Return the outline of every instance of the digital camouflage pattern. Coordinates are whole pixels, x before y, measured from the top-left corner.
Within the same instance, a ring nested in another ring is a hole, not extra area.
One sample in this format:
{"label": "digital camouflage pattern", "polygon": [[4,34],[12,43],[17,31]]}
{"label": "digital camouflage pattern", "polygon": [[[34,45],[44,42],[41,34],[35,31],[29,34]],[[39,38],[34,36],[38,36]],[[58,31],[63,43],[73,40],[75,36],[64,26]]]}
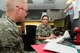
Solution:
{"label": "digital camouflage pattern", "polygon": [[19,53],[24,53],[23,48],[23,42],[21,37],[19,36],[22,34],[20,34],[16,25],[9,17],[5,15],[4,17],[0,18],[0,53],[17,53],[15,52],[19,51]]}
{"label": "digital camouflage pattern", "polygon": [[[40,36],[44,37],[48,37],[52,32],[53,34],[51,27],[47,25],[46,27],[42,24],[41,24],[37,27],[36,32],[36,36],[40,35]],[[37,43],[41,42],[42,43],[46,42],[43,40],[38,40]]]}

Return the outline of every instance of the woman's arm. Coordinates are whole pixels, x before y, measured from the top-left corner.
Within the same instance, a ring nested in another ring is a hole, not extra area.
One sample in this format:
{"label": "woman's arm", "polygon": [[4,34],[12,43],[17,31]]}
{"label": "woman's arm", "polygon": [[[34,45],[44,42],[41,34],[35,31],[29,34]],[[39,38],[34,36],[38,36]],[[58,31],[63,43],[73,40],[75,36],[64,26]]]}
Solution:
{"label": "woman's arm", "polygon": [[43,37],[39,35],[38,35],[37,39],[40,40],[44,40],[50,37]]}
{"label": "woman's arm", "polygon": [[56,38],[56,37],[52,32],[48,38],[50,38],[48,39]]}

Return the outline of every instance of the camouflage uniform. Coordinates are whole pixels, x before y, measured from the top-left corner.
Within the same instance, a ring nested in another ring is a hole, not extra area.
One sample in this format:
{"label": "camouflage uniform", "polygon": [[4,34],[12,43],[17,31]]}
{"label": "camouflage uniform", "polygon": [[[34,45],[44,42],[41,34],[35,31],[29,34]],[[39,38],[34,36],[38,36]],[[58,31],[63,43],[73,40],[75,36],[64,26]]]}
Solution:
{"label": "camouflage uniform", "polygon": [[[39,35],[41,35],[43,37],[48,37],[52,32],[53,34],[53,32],[50,26],[47,25],[45,28],[43,24],[41,24],[37,27],[36,32],[37,37]],[[37,40],[37,44],[43,43],[47,43],[43,40]]]}
{"label": "camouflage uniform", "polygon": [[23,43],[21,42],[23,42],[21,37],[19,36],[22,34],[20,34],[16,25],[9,17],[5,15],[4,17],[0,18],[0,53],[14,53],[19,52],[20,53],[24,53],[23,47]]}

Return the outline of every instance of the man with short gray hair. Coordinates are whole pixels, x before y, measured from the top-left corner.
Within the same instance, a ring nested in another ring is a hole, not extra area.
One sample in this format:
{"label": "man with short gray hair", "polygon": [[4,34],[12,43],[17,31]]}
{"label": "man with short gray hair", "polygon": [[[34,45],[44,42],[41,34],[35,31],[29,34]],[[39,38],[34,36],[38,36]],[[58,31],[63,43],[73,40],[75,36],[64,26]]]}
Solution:
{"label": "man with short gray hair", "polygon": [[27,0],[6,0],[7,3],[6,4],[7,8],[6,6],[6,13],[4,17],[0,18],[0,53],[18,53],[16,52],[20,53],[24,53],[23,42],[23,41],[20,35],[21,35],[18,29],[16,24],[14,23],[19,22],[23,20],[24,20],[25,16],[29,13],[28,12]]}

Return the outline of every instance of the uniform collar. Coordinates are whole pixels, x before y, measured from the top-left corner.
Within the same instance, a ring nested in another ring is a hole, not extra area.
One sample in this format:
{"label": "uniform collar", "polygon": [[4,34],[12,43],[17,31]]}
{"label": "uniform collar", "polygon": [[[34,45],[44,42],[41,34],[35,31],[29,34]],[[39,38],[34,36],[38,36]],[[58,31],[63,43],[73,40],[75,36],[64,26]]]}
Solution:
{"label": "uniform collar", "polygon": [[45,25],[41,24],[42,28],[46,28],[44,29],[48,28],[48,25],[44,26]]}
{"label": "uniform collar", "polygon": [[10,18],[12,17],[8,17],[10,16],[5,15],[5,18],[12,23],[14,23],[14,21]]}

